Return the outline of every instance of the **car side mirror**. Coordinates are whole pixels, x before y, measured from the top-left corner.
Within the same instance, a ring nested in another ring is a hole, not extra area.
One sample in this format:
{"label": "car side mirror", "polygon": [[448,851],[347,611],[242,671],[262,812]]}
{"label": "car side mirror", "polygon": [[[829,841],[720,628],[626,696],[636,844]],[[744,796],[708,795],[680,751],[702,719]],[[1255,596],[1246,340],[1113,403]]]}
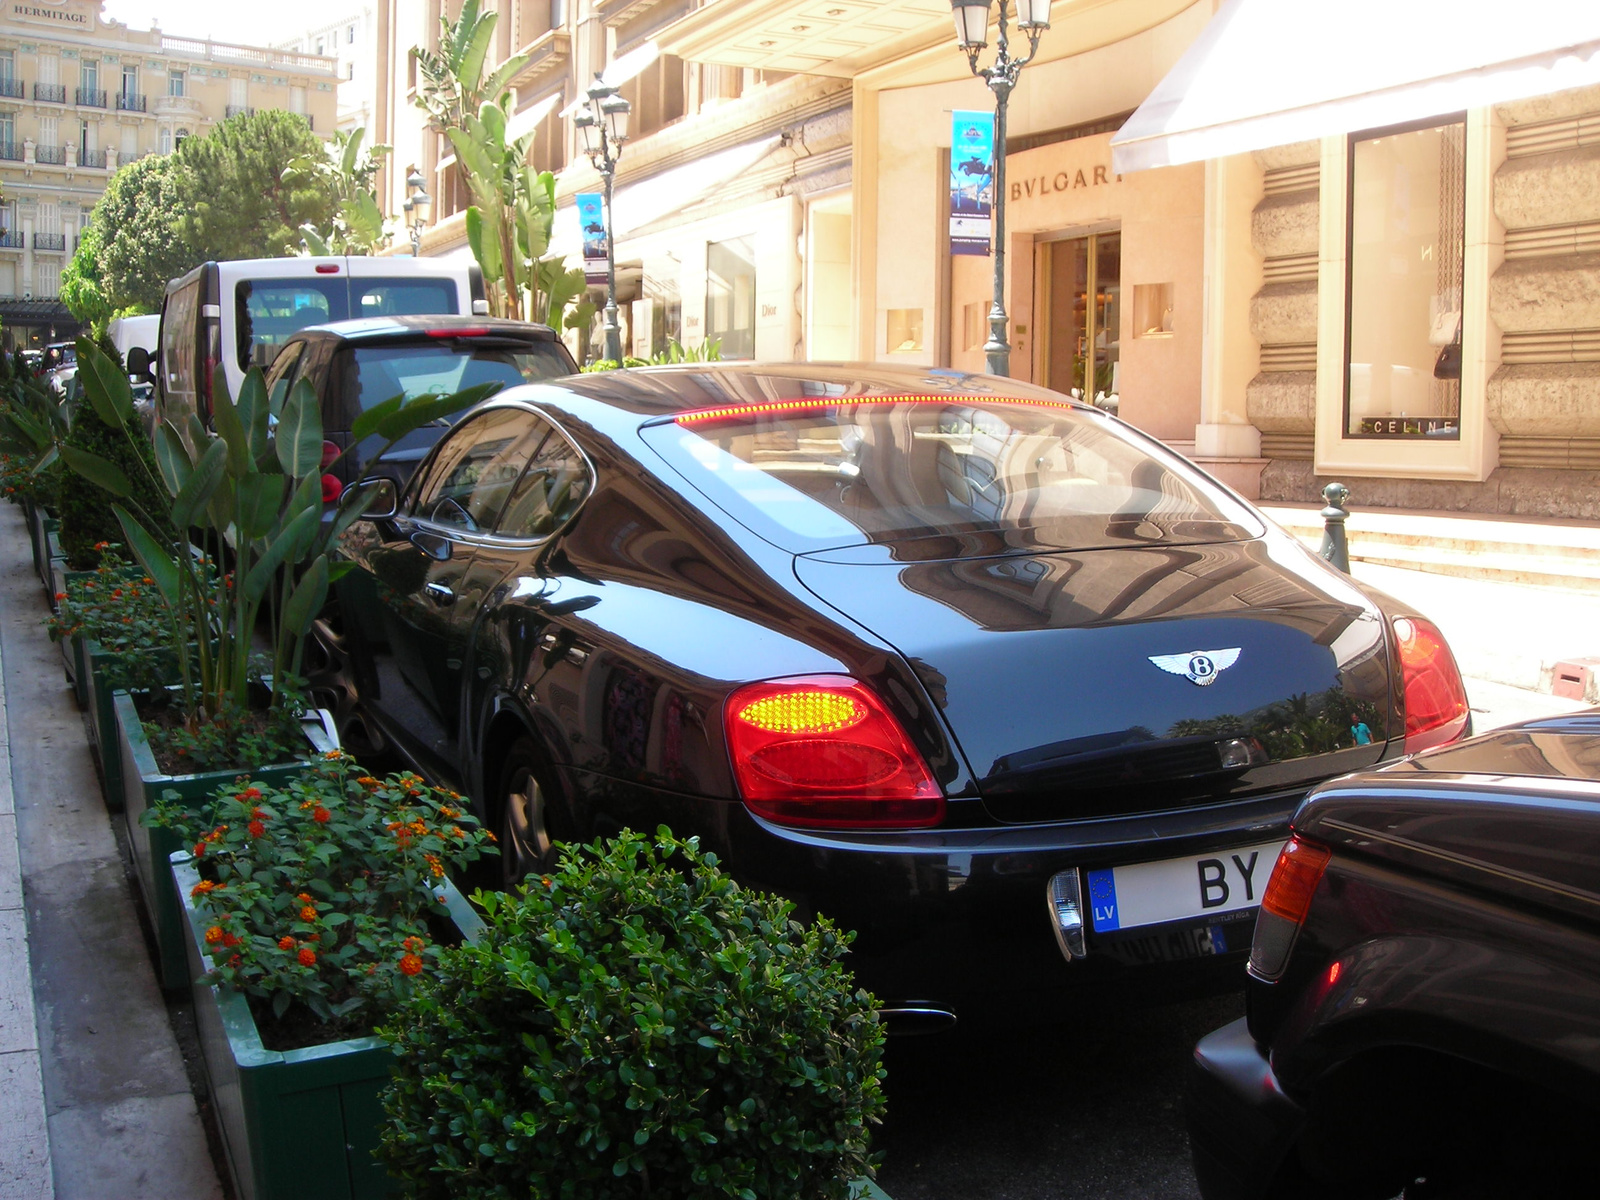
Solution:
{"label": "car side mirror", "polygon": [[145,347],[136,345],[129,348],[126,358],[126,366],[127,374],[131,377],[150,380],[153,374],[154,358]]}
{"label": "car side mirror", "polygon": [[367,520],[382,520],[394,517],[398,509],[398,491],[394,480],[386,475],[363,479],[349,494],[359,498],[361,517]]}

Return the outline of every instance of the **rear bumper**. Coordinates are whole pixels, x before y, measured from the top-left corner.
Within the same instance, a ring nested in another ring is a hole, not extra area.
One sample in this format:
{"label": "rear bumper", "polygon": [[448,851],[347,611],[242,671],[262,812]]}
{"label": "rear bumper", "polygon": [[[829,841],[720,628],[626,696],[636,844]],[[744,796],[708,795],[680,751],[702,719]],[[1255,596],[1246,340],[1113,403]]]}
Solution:
{"label": "rear bumper", "polygon": [[1185,1111],[1195,1171],[1203,1200],[1256,1200],[1267,1196],[1304,1121],[1303,1109],[1282,1092],[1269,1061],[1254,1042],[1242,1018],[1205,1036],[1195,1048],[1186,1088]]}

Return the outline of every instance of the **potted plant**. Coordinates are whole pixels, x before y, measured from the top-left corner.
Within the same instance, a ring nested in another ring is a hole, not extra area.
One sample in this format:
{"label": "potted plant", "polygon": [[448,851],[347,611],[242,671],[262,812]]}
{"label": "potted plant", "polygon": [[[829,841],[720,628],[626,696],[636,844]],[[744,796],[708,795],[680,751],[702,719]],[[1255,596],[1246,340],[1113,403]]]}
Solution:
{"label": "potted plant", "polygon": [[[170,789],[194,805],[242,769],[271,782],[304,768],[314,750],[327,748],[315,738],[316,722],[302,722],[303,702],[288,681],[298,675],[304,640],[324,602],[332,575],[329,546],[362,512],[358,496],[324,519],[325,506],[338,496],[325,488],[325,475],[340,455],[323,440],[319,398],[307,382],[270,397],[260,369],[248,372],[236,403],[220,385],[212,399],[214,435],[193,418],[182,431],[169,418],[154,431],[154,461],[166,512],[145,512],[130,473],[108,457],[56,437],[52,444],[70,471],[119,498],[113,509],[129,549],[172,611],[178,683],[168,692],[148,694],[138,702],[120,692],[113,700],[120,740],[126,818],[142,895],[157,930],[159,973],[167,986],[182,986],[183,938],[159,838],[150,838],[139,817],[158,795]],[[130,380],[116,360],[85,338],[78,343],[78,375],[86,401],[108,427],[129,442],[146,436],[133,408]],[[489,385],[442,397],[392,398],[363,413],[352,425],[353,444],[375,436],[387,446],[410,431],[468,406],[494,389]],[[252,645],[259,624],[267,630],[266,662],[258,661]],[[148,460],[135,454],[136,471],[149,472]]]}
{"label": "potted plant", "polygon": [[333,751],[308,772],[278,788],[241,781],[221,790],[198,811],[175,800],[161,800],[145,819],[189,848],[172,856],[171,872],[184,909],[187,957],[203,1059],[236,1192],[244,1200],[347,1200],[393,1190],[374,1155],[381,1116],[376,1097],[392,1071],[393,1056],[371,1030],[436,969],[442,944],[476,936],[480,922],[446,875],[477,860],[491,838],[466,814],[460,796],[426,786],[415,774],[368,777],[349,755]]}
{"label": "potted plant", "polygon": [[860,1195],[872,1165],[867,1128],[882,1119],[882,1032],[871,995],[855,989],[842,960],[851,938],[822,917],[802,928],[789,902],[739,887],[694,840],[679,840],[663,827],[652,841],[634,833],[568,852],[557,869],[513,895],[475,893],[486,927],[475,941],[441,951],[438,972],[405,996],[382,1033],[394,1046],[394,1079],[384,1097],[383,1156],[414,1197],[432,1200],[559,1194],[565,1200],[631,1200],[640,1196],[815,1200]]}
{"label": "potted plant", "polygon": [[95,548],[102,558],[96,570],[68,580],[56,613],[46,621],[52,639],[61,643],[64,655],[72,659],[75,683],[82,685],[82,702],[88,713],[89,741],[99,767],[108,810],[121,811],[124,805],[120,753],[112,699],[115,691],[146,692],[176,682],[176,655],[173,645],[174,629],[170,607],[143,570],[119,558],[112,543],[99,543]]}

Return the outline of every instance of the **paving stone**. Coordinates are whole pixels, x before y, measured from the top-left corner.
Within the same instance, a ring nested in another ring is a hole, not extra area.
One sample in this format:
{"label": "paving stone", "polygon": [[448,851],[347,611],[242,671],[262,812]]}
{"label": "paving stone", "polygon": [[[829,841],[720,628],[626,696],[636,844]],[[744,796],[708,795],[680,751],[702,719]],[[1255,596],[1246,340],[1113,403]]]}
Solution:
{"label": "paving stone", "polygon": [[108,1104],[75,1108],[53,1114],[49,1119],[50,1141],[58,1149],[54,1166],[56,1200],[221,1200],[222,1194],[191,1096],[186,1090],[173,1094],[131,1098]]}
{"label": "paving stone", "polygon": [[0,1054],[0,1200],[49,1200],[53,1195],[50,1148],[43,1105],[39,1055],[34,1051]]}

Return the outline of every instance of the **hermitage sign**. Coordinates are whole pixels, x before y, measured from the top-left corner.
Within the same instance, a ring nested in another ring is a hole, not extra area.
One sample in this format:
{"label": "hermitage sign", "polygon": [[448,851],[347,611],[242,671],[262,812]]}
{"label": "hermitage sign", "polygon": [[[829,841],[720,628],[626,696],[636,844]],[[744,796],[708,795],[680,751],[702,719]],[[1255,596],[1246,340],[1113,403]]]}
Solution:
{"label": "hermitage sign", "polygon": [[95,14],[99,7],[98,3],[88,6],[78,4],[69,6],[66,0],[12,0],[5,8],[12,18],[28,23],[82,31],[95,29],[97,23]]}

